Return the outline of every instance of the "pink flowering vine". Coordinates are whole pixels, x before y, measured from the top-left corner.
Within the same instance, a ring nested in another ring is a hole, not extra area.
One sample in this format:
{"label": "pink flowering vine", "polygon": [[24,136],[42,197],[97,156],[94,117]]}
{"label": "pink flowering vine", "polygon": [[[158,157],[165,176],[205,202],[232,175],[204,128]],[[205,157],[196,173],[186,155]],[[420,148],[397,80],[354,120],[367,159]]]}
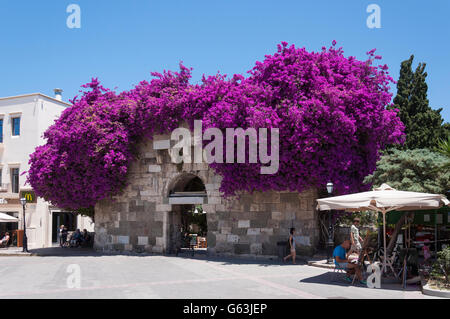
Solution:
{"label": "pink flowering vine", "polygon": [[48,143],[37,148],[31,156],[28,180],[38,195],[58,206],[69,209],[80,209],[94,206],[99,200],[118,194],[126,186],[128,169],[136,154],[135,149],[139,142],[156,134],[171,132],[184,120],[191,124],[197,119],[203,120],[203,128],[280,128],[280,167],[275,175],[260,175],[260,164],[211,164],[212,168],[223,177],[221,189],[227,196],[242,191],[290,190],[300,192],[309,187],[323,188],[328,181],[334,182],[337,192],[342,193],[363,190],[363,178],[372,173],[381,151],[389,144],[402,143],[404,139],[404,127],[395,111],[386,109],[392,98],[389,85],[393,82],[385,65],[374,66],[373,61],[380,59],[372,49],[367,61],[360,61],[353,57],[345,57],[341,48],[336,49],[334,45],[319,52],[310,52],[282,42],[275,54],[266,56],[263,62],[257,62],[247,77],[235,75],[230,79],[220,74],[203,78],[202,84],[190,85],[191,70],[180,64],[180,72],[151,73],[155,78],[149,82],[143,81],[133,89],[119,94],[102,87],[96,79],[83,86],[87,91],[72,101],[73,106],[65,110],[59,119],[43,134]]}

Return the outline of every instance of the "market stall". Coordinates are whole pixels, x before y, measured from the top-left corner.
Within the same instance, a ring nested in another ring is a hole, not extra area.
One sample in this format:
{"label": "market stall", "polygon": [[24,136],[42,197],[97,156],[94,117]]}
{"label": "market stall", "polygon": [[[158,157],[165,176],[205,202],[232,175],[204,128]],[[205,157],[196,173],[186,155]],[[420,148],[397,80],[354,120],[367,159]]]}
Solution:
{"label": "market stall", "polygon": [[[420,252],[420,256],[424,257],[424,249],[429,250],[431,255],[436,256],[436,253],[441,250],[450,245],[450,206],[444,206],[438,209],[413,212],[408,222],[403,227],[403,231],[399,235],[397,240],[404,248],[406,245],[404,237],[406,229],[411,235],[412,244],[418,248]],[[405,213],[404,211],[393,211],[386,215],[387,232],[387,236],[391,236],[394,229],[393,225],[397,224]],[[380,213],[379,220],[381,221],[382,217]]]}
{"label": "market stall", "polygon": [[376,188],[372,191],[319,199],[317,201],[319,210],[331,210],[358,211],[366,211],[368,210],[380,212],[383,218],[383,239],[384,253],[382,269],[384,273],[389,265],[391,267],[387,254],[386,231],[386,213],[392,211],[416,211],[435,210],[445,205],[449,205],[450,203],[446,197],[442,195],[415,192],[399,191],[394,189],[387,184],[383,184],[380,188]]}

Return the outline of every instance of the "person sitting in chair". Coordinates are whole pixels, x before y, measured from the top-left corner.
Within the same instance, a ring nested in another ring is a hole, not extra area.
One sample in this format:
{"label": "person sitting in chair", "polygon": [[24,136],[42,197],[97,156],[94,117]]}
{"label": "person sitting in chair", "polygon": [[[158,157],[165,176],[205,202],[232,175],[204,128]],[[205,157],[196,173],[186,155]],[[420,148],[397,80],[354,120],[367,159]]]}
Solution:
{"label": "person sitting in chair", "polygon": [[85,228],[82,233],[81,240],[81,246],[83,247],[87,247],[89,245],[91,237],[89,233]]}
{"label": "person sitting in chair", "polygon": [[7,247],[9,242],[10,238],[9,232],[6,232],[4,237],[1,239],[0,244],[1,247]]}
{"label": "person sitting in chair", "polygon": [[355,264],[351,263],[348,259],[346,255],[346,251],[350,248],[351,244],[350,240],[345,240],[342,244],[337,246],[334,250],[333,253],[333,258],[335,259],[335,263],[336,267],[341,267],[339,268],[344,269],[347,271],[347,275],[344,279],[352,283],[352,279],[348,276],[349,272],[353,271],[354,269],[356,276],[360,282],[362,284],[366,285],[366,281],[364,281],[362,276],[361,269]]}
{"label": "person sitting in chair", "polygon": [[79,229],[77,229],[72,235],[72,236],[70,240],[71,247],[79,247],[81,243],[82,239],[82,235]]}

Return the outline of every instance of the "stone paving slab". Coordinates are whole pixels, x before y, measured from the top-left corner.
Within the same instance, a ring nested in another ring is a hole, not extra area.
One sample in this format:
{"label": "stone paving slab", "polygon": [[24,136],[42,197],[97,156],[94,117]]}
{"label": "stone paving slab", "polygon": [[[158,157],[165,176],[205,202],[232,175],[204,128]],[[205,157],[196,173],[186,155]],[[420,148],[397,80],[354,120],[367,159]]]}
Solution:
{"label": "stone paving slab", "polygon": [[[18,298],[62,298],[67,299],[90,298],[98,299],[109,298],[158,298],[193,299],[202,298],[213,299],[217,298],[248,299],[269,298],[267,299],[287,298],[314,299],[318,298],[345,299],[351,298],[362,299],[433,299],[437,297],[423,296],[418,285],[409,285],[405,291],[398,285],[383,284],[381,289],[371,289],[358,285],[352,286],[344,281],[332,281],[332,274],[329,270],[304,264],[290,265],[266,261],[235,259],[216,259],[201,257],[187,258],[168,256],[85,256],[81,256],[19,258],[19,257],[4,258],[0,272],[2,279],[2,290],[0,294],[1,299]],[[78,269],[80,281],[79,287],[73,287],[67,284],[73,282],[67,279],[74,275],[74,269]]]}
{"label": "stone paving slab", "polygon": [[[266,281],[270,278],[283,280],[288,287],[284,286],[284,292],[279,292],[275,293],[280,283],[269,283],[269,287],[263,286],[249,286],[247,293],[254,298],[258,298],[260,293],[263,295],[269,294],[271,298],[291,298],[295,296],[303,298],[309,296],[312,292],[315,297],[324,297],[321,286],[330,284],[329,281],[330,273],[334,266],[333,264],[327,264],[326,259],[316,260],[308,260],[305,258],[299,258],[298,265],[292,265],[290,262],[284,263],[278,260],[262,260],[239,258],[213,257],[209,257],[205,254],[196,253],[194,257],[189,253],[182,253],[179,257],[171,256],[164,256],[152,254],[122,253],[106,253],[100,252],[87,248],[63,248],[57,247],[38,249],[33,249],[28,253],[23,253],[21,248],[14,247],[7,249],[0,249],[0,256],[9,257],[2,262],[6,265],[8,260],[14,260],[15,257],[19,257],[34,256],[29,261],[36,260],[40,263],[44,262],[49,258],[54,261],[61,260],[61,263],[65,264],[69,261],[84,264],[83,259],[89,260],[94,257],[97,261],[112,258],[110,263],[119,265],[127,260],[132,263],[135,257],[141,257],[143,261],[162,260],[166,261],[170,264],[181,266],[180,262],[191,271],[201,274],[206,270],[197,271],[195,264],[202,263],[221,265],[221,269],[225,265],[231,275],[244,276],[248,276],[252,277],[255,270],[252,265],[257,266],[260,278],[254,278],[251,280],[258,282]],[[293,271],[296,273],[295,269],[304,269],[297,274],[301,277],[310,272],[312,274],[317,272],[318,277],[305,278],[299,281],[303,282],[308,291],[300,291],[292,290],[291,276],[284,273]],[[164,293],[164,288],[160,295],[160,292],[143,290],[145,287],[136,288],[132,284],[130,290],[126,293],[126,297],[138,297],[151,298],[160,298]],[[393,278],[382,278],[382,284],[385,289],[402,291],[401,286],[397,280]],[[408,285],[410,292],[403,291],[409,295],[404,295],[403,298],[421,298],[422,294],[419,286],[411,291],[413,285]],[[216,285],[216,289],[220,289],[222,284],[226,285],[224,280],[209,278],[208,283]],[[336,291],[334,298],[339,296],[340,287],[347,287],[348,283],[334,283],[333,286]],[[197,279],[184,279],[180,278],[174,284],[180,284],[187,283],[191,280],[194,285]],[[74,294],[75,298],[88,296],[87,291],[80,295]],[[104,291],[105,295],[114,298],[116,296]],[[373,298],[378,298],[376,293],[369,292]],[[204,298],[204,295],[199,293],[198,298]],[[360,289],[365,287],[349,287],[352,289],[356,288]],[[202,285],[203,279],[199,279],[199,284]],[[235,276],[231,276],[229,280],[233,281]],[[273,269],[278,269],[275,273],[271,273]],[[96,283],[100,279],[93,278]],[[400,297],[393,294],[394,299]],[[117,296],[124,297],[120,292]],[[128,288],[128,283],[123,286]],[[213,270],[218,268],[214,265]],[[325,298],[332,298],[329,295]],[[20,265],[25,265],[23,261]],[[192,267],[187,266],[192,263]],[[172,285],[172,281],[167,283]],[[154,286],[150,282],[149,286]],[[159,287],[160,284],[154,283]],[[278,272],[283,269],[282,273]],[[307,271],[308,267],[311,271]]]}

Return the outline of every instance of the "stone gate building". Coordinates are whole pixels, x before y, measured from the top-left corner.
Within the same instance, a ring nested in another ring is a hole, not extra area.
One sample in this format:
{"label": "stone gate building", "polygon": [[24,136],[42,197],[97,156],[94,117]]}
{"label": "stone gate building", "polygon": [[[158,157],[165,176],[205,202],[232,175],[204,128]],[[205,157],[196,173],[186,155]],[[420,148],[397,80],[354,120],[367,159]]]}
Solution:
{"label": "stone gate building", "polygon": [[[176,233],[179,227],[184,205],[202,204],[207,217],[207,250],[209,255],[236,256],[259,256],[268,258],[277,257],[277,242],[282,241],[287,242],[290,227],[296,227],[297,252],[301,254],[312,254],[319,241],[319,229],[315,202],[318,193],[313,189],[301,193],[295,192],[256,192],[252,194],[244,193],[234,198],[224,198],[219,191],[221,179],[207,164],[172,164],[168,150],[170,146],[169,136],[155,136],[153,141],[141,145],[139,157],[131,166],[128,179],[128,185],[121,195],[99,202],[95,209],[95,249],[105,251],[129,251],[167,254],[174,253],[176,244]],[[204,192],[191,192],[189,196],[183,197],[183,192],[201,189]]]}

